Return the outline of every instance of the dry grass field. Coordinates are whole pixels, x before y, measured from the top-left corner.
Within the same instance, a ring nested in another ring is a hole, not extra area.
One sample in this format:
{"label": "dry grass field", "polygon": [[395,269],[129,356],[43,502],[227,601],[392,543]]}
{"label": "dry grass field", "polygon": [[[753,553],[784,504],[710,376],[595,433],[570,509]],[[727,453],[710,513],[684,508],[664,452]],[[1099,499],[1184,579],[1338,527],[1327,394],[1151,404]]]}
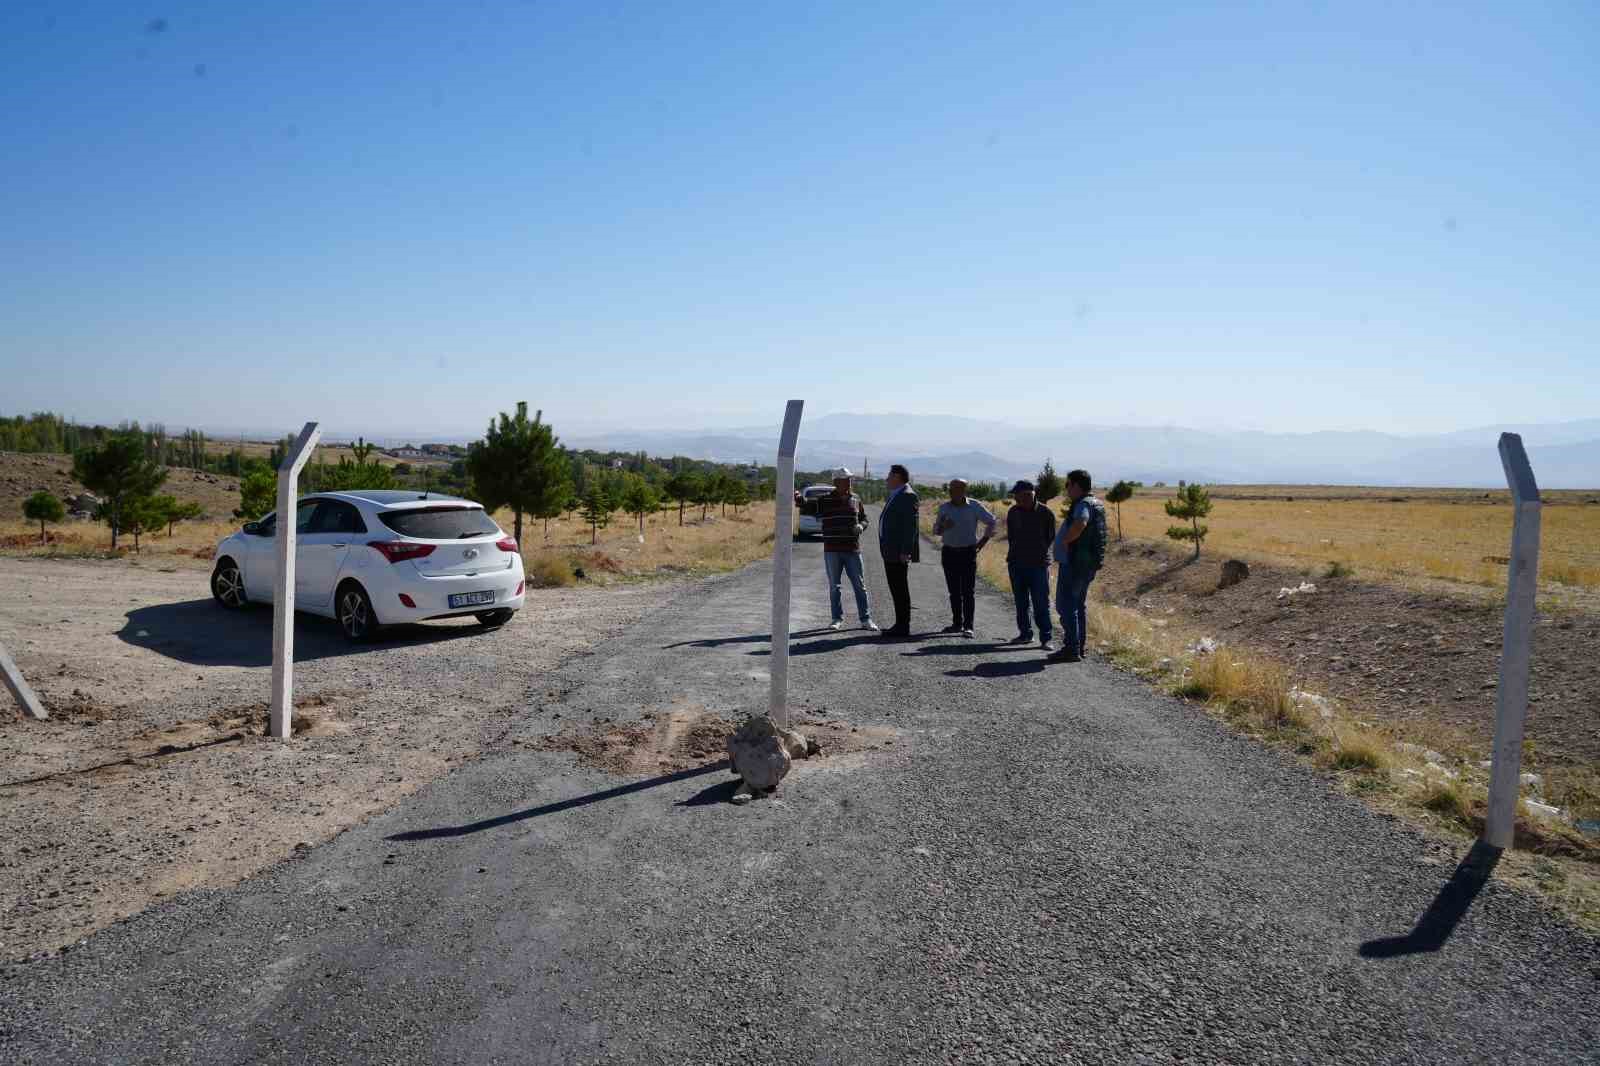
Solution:
{"label": "dry grass field", "polygon": [[[1204,549],[1206,555],[1227,556],[1303,569],[1314,575],[1335,563],[1367,580],[1403,584],[1434,581],[1504,591],[1512,518],[1508,494],[1463,490],[1399,490],[1335,487],[1225,486],[1211,490],[1214,504]],[[1543,512],[1540,575],[1543,596],[1562,599],[1565,592],[1600,590],[1600,492],[1548,492]],[[1123,532],[1129,540],[1161,542],[1173,520],[1163,510],[1172,490],[1146,487],[1120,506]],[[984,559],[993,576],[1004,578],[1003,553]],[[1113,538],[1117,527],[1116,509],[1107,505]],[[1002,518],[1008,503],[988,505]],[[932,508],[928,506],[923,525],[930,530]],[[1051,501],[1059,513],[1064,500]]]}
{"label": "dry grass field", "polygon": [[[1214,490],[1206,552],[1319,568],[1335,562],[1375,579],[1434,579],[1473,585],[1504,587],[1512,517],[1507,494],[1482,492],[1231,486]],[[1600,589],[1600,493],[1549,492],[1542,520],[1541,581],[1555,588]],[[1173,522],[1162,509],[1168,490],[1144,488],[1120,507],[1126,537],[1159,541]]]}

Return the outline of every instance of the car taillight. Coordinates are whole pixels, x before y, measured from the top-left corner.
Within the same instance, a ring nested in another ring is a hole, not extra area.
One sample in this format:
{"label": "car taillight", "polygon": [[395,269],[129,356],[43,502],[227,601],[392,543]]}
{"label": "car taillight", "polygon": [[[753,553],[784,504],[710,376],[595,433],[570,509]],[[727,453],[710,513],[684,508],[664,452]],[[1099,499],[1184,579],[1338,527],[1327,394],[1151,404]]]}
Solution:
{"label": "car taillight", "polygon": [[398,598],[405,607],[412,609],[416,609],[416,604],[408,594],[404,593],[399,593]]}
{"label": "car taillight", "polygon": [[397,563],[404,560],[424,557],[432,553],[435,549],[435,545],[404,542],[374,542],[369,545],[380,552],[391,563]]}
{"label": "car taillight", "polygon": [[507,537],[496,542],[496,547],[502,552],[515,554],[518,550],[518,545],[514,538]]}
{"label": "car taillight", "polygon": [[525,581],[520,581],[516,589],[515,596],[521,596],[524,594],[525,586]]}

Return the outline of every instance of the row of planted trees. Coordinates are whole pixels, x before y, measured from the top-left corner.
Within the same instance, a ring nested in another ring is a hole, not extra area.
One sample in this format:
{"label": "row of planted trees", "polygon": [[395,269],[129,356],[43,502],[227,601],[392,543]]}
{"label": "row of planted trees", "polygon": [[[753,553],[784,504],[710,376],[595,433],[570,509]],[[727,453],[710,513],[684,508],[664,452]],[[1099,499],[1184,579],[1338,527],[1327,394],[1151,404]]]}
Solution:
{"label": "row of planted trees", "polygon": [[[168,478],[167,468],[149,455],[143,439],[138,433],[126,433],[77,450],[71,476],[102,500],[95,517],[109,524],[112,550],[116,550],[122,535],[132,535],[138,551],[141,535],[165,529],[170,537],[177,522],[201,517],[202,509],[195,501],[180,502],[174,496],[158,492]],[[41,544],[47,541],[46,524],[61,521],[67,513],[64,503],[53,494],[42,490],[24,500],[23,517],[39,523]]]}
{"label": "row of planted trees", "polygon": [[513,513],[514,537],[521,543],[524,517],[543,521],[547,536],[549,520],[578,511],[591,528],[591,542],[597,541],[599,530],[607,528],[618,510],[636,518],[642,535],[646,516],[661,510],[668,501],[677,505],[681,525],[688,505],[700,506],[703,519],[713,506],[741,508],[752,500],[750,484],[727,469],[703,471],[688,467],[671,471],[640,460],[634,470],[595,467],[562,447],[551,425],[544,421],[540,410],[530,420],[526,402],[520,402],[513,414],[501,413],[489,426],[483,439],[470,445],[465,463],[473,497],[491,510],[505,508]]}

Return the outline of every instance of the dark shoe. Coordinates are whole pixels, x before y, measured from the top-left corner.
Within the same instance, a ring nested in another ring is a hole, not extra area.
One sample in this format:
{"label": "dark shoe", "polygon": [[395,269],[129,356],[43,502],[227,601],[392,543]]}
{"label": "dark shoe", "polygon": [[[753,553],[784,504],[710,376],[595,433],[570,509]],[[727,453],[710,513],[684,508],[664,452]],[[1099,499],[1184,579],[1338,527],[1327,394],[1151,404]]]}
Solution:
{"label": "dark shoe", "polygon": [[1031,644],[1034,638],[1032,633],[1019,633],[1016,637],[1007,642],[1009,645],[1016,645]]}
{"label": "dark shoe", "polygon": [[905,639],[911,637],[910,628],[895,626],[882,631],[882,637],[885,639]]}
{"label": "dark shoe", "polygon": [[941,633],[950,634],[960,633],[964,627],[959,623],[953,623],[941,629]]}
{"label": "dark shoe", "polygon": [[1052,651],[1052,646],[1051,639],[1047,636],[1045,637],[1041,637],[1039,644],[1040,649],[1047,652]]}
{"label": "dark shoe", "polygon": [[1073,663],[1082,661],[1082,656],[1077,653],[1065,648],[1062,648],[1047,657],[1049,661],[1063,663]]}

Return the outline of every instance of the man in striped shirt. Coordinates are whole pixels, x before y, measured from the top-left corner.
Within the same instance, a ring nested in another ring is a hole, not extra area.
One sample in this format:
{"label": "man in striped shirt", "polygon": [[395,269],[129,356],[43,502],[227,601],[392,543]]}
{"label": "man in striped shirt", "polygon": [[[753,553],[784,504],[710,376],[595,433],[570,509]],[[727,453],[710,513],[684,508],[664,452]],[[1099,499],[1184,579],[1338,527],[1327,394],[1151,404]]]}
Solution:
{"label": "man in striped shirt", "polygon": [[799,492],[795,494],[796,503],[815,514],[821,523],[824,543],[824,561],[829,585],[832,620],[830,628],[836,631],[844,628],[840,578],[847,574],[853,587],[860,626],[868,631],[878,631],[879,627],[873,620],[864,580],[860,547],[860,534],[867,527],[868,519],[861,500],[852,490],[851,481],[853,474],[848,468],[838,468],[833,475],[834,492],[806,501]]}

